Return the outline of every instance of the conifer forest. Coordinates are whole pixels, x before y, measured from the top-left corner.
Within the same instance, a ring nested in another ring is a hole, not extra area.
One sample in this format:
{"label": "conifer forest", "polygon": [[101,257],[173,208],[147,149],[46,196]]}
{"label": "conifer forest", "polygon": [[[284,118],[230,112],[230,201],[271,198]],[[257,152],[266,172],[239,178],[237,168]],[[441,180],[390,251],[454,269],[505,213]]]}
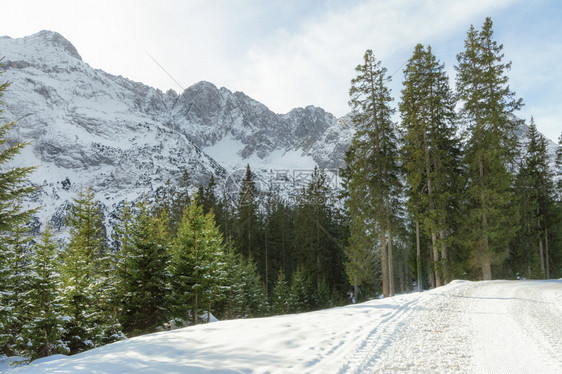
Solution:
{"label": "conifer forest", "polygon": [[[562,134],[555,158],[548,154],[547,139],[538,132],[533,119],[520,120],[517,113],[525,103],[509,86],[510,63],[503,53],[503,45],[494,39],[492,19],[487,18],[481,27],[470,26],[451,78],[430,45],[416,45],[403,69],[402,90],[391,94],[388,71],[369,49],[357,66],[349,91],[351,119],[356,131],[340,171],[310,170],[290,200],[273,187],[258,183],[250,165],[237,176],[235,191],[211,175],[206,185],[193,185],[186,171],[181,186],[168,184],[153,195],[122,203],[116,217],[105,217],[93,191],[84,187],[67,209],[64,237],[44,223],[40,235],[32,235],[27,224],[37,209],[28,209],[24,199],[39,188],[26,182],[35,165],[8,168],[8,162],[28,145],[10,140],[10,131],[18,122],[1,124],[0,138],[0,354],[31,360],[59,353],[74,354],[121,339],[162,330],[219,320],[304,312],[442,286],[455,279],[545,279],[562,277]],[[9,82],[0,85],[2,100],[10,102]],[[523,141],[515,135],[524,121],[529,129]]]}

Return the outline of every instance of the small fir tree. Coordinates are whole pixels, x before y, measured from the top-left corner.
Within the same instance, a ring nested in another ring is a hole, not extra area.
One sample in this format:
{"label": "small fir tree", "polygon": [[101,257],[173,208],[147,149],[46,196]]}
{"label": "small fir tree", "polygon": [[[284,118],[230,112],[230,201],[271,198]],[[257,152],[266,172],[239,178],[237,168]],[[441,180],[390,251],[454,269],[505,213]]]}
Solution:
{"label": "small fir tree", "polygon": [[284,271],[281,269],[278,274],[277,280],[274,287],[272,291],[272,297],[271,304],[273,313],[278,315],[282,314],[286,314],[290,312],[294,303],[293,296],[291,292],[291,289],[285,277]]}
{"label": "small fir tree", "polygon": [[53,237],[53,233],[49,225],[47,225],[38,242],[34,245],[32,255],[30,259],[30,281],[31,289],[27,296],[28,303],[31,307],[29,321],[24,327],[24,339],[26,343],[25,356],[30,360],[61,353],[68,353],[69,349],[62,340],[64,325],[62,310],[61,287],[61,279],[57,270],[58,246]]}
{"label": "small fir tree", "polygon": [[168,320],[168,311],[167,296],[169,292],[168,282],[169,276],[168,268],[169,258],[169,237],[166,228],[167,217],[163,215],[151,215],[148,203],[144,200],[137,205],[137,213],[132,222],[130,235],[125,243],[120,243],[127,251],[127,256],[119,267],[123,285],[121,311],[119,320],[127,337],[145,333],[152,332]]}
{"label": "small fir tree", "polygon": [[193,323],[197,324],[200,311],[206,308],[208,318],[210,318],[212,303],[216,301],[221,297],[224,274],[224,268],[222,248],[222,236],[215,224],[212,212],[204,216],[202,206],[195,200],[186,210],[179,228],[177,237],[172,247],[172,255],[170,265],[172,296],[175,300],[174,316],[181,319],[187,319],[186,311],[191,310]]}

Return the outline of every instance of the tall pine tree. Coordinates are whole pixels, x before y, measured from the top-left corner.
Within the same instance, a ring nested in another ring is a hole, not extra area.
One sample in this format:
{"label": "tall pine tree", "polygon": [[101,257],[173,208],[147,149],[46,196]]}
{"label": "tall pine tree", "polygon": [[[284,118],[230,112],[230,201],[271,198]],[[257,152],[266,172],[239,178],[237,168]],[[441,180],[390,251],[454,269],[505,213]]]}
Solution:
{"label": "tall pine tree", "polygon": [[402,139],[403,137],[402,157],[406,180],[409,186],[409,204],[414,220],[419,223],[430,238],[432,251],[434,282],[439,287],[450,275],[447,266],[447,236],[450,207],[454,189],[453,177],[458,174],[457,160],[460,153],[456,132],[453,92],[449,87],[444,65],[438,62],[429,47],[425,48],[419,43],[406,67],[400,106]]}
{"label": "tall pine tree", "polygon": [[513,271],[526,277],[550,278],[550,258],[549,254],[552,241],[552,234],[555,230],[554,225],[556,221],[555,190],[552,173],[549,166],[550,162],[547,147],[547,141],[537,130],[532,117],[527,136],[527,142],[521,165],[516,180],[517,199],[520,212],[520,223],[516,238],[513,242],[510,262],[513,267]]}
{"label": "tall pine tree", "polygon": [[483,279],[492,279],[492,265],[502,263],[509,243],[516,230],[515,210],[511,203],[513,199],[512,186],[513,175],[510,169],[514,162],[514,157],[518,148],[514,131],[520,124],[512,114],[522,106],[522,99],[517,99],[509,87],[507,73],[512,63],[503,62],[503,45],[499,44],[493,39],[492,20],[488,17],[479,33],[472,25],[469,30],[465,42],[465,50],[457,55],[457,96],[462,105],[460,114],[466,128],[466,142],[463,161],[467,179],[466,204],[467,210],[463,224],[465,231],[465,243],[471,252],[471,264],[481,269]]}
{"label": "tall pine tree", "polygon": [[[392,251],[393,235],[396,231],[396,225],[400,187],[395,127],[391,117],[394,112],[390,105],[391,99],[389,90],[385,85],[387,80],[386,71],[376,59],[371,50],[367,50],[362,64],[356,67],[357,77],[353,79],[350,91],[350,104],[352,108],[352,120],[357,130],[352,143],[351,149],[346,160],[348,170],[346,174],[350,176],[347,186],[349,199],[347,205],[351,218],[351,243],[367,245],[370,250],[377,245],[380,259],[382,284],[382,292],[385,297],[394,294],[393,258]],[[366,248],[349,247],[348,252],[353,257],[355,252],[362,253]],[[367,241],[354,239],[354,234],[364,237]]]}

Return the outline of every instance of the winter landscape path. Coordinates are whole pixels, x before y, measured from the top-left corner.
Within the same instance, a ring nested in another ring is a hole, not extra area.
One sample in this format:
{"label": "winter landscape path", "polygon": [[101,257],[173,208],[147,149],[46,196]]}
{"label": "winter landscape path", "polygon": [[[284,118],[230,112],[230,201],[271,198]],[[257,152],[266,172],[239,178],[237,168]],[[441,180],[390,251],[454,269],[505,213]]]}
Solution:
{"label": "winter landscape path", "polygon": [[549,281],[501,281],[479,282],[455,281],[448,285],[428,292],[411,294],[316,312],[259,319],[226,321],[138,337],[103,347],[71,357],[64,357],[18,369],[12,373],[71,372],[118,373],[252,373],[470,373],[562,373],[562,280]]}

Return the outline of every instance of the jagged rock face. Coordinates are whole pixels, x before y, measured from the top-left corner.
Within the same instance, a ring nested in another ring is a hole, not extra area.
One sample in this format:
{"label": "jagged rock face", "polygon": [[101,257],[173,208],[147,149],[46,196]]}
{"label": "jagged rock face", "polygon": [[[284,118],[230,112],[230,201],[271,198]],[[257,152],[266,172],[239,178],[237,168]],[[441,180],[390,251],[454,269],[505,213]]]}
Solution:
{"label": "jagged rock face", "polygon": [[[172,90],[165,93],[140,83],[94,69],[84,62],[72,44],[57,32],[43,31],[27,37],[16,39],[0,37],[0,56],[4,56],[1,81],[12,82],[3,99],[5,103],[3,117],[8,121],[19,120],[12,135],[16,140],[32,142],[12,164],[17,165],[40,165],[30,181],[44,187],[33,199],[45,207],[39,220],[43,222],[49,219],[60,222],[66,206],[81,188],[91,186],[109,214],[125,199],[133,200],[144,193],[151,193],[169,180],[174,184],[180,183],[183,169],[187,169],[194,185],[205,183],[212,173],[220,179],[249,162],[257,172],[265,167],[286,169],[294,164],[309,168],[316,164],[326,168],[339,166],[352,134],[349,128],[341,133],[343,123],[322,109],[313,106],[295,109],[286,114],[275,114],[264,105],[239,92],[235,93],[207,82],[195,84],[179,94]],[[227,164],[216,158],[225,152],[229,153]]]}

